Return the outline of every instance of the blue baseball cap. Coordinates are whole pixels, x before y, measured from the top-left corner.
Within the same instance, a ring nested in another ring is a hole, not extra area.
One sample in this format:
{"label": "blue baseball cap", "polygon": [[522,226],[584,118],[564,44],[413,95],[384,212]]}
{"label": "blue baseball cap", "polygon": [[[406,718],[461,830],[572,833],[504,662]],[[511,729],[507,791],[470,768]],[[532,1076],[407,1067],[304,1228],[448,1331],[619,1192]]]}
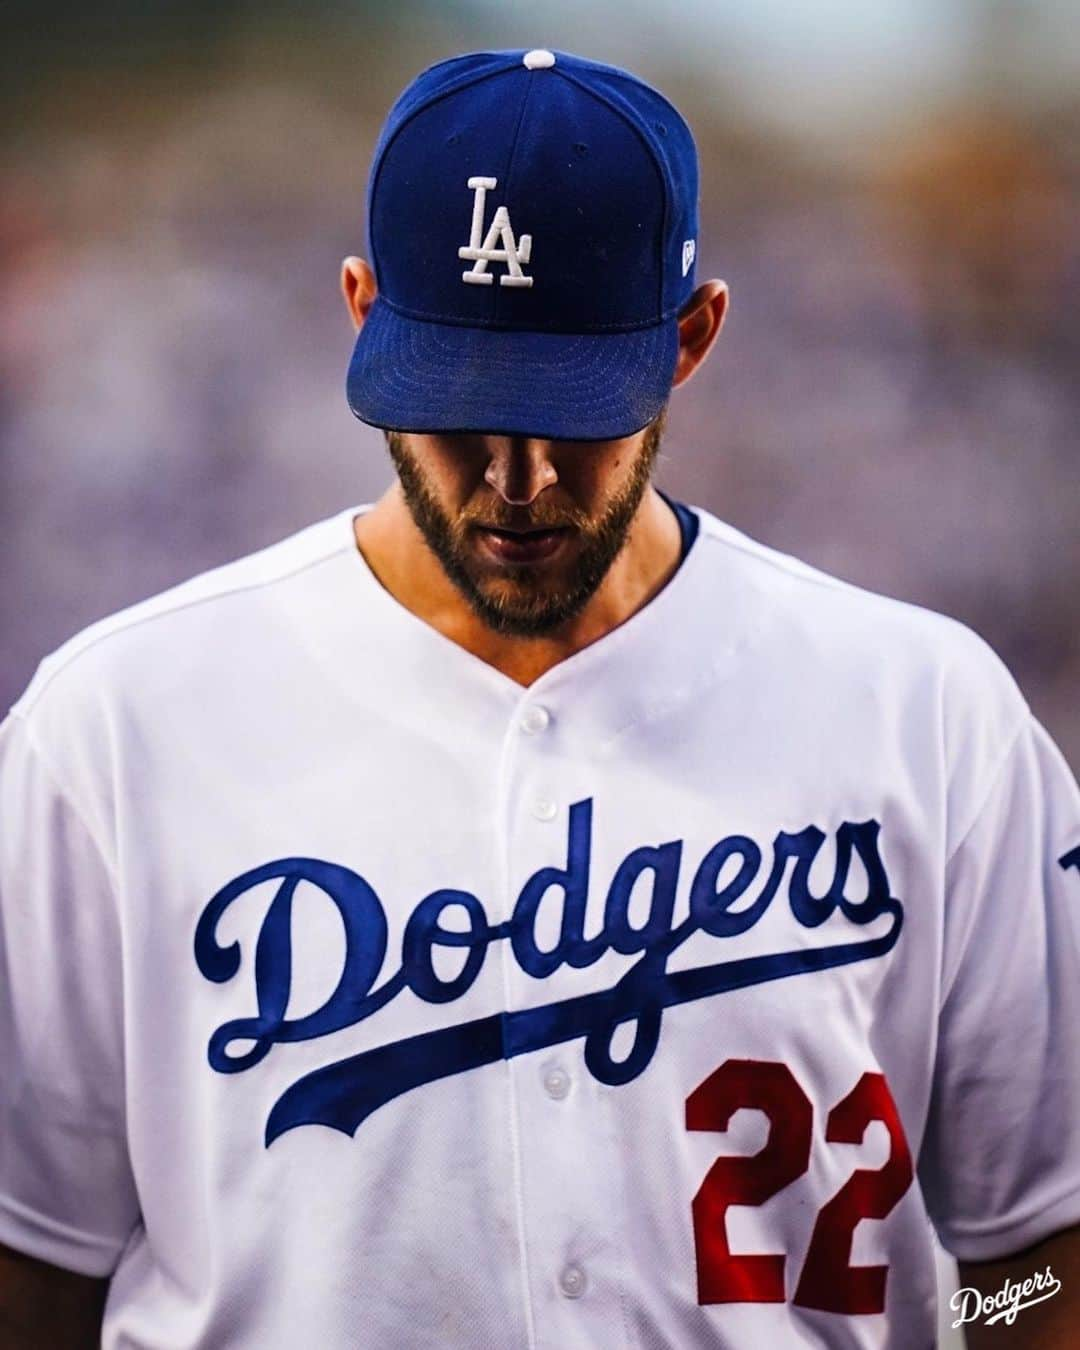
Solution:
{"label": "blue baseball cap", "polygon": [[678,352],[677,313],[693,290],[697,244],[697,156],[692,134],[677,110],[658,92],[626,71],[567,54],[541,50],[468,53],[425,70],[396,100],[377,143],[368,185],[368,244],[379,292],[357,338],[346,379],[349,407],[360,420],[382,428],[418,432],[480,432],[585,440],[626,437],[651,422],[668,400]]}

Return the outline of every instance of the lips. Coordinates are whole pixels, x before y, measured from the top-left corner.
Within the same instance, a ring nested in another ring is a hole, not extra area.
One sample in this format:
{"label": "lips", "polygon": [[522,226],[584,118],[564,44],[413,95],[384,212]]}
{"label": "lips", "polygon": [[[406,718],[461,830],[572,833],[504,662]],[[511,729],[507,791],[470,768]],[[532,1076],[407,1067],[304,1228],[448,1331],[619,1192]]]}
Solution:
{"label": "lips", "polygon": [[514,531],[481,526],[478,531],[485,548],[500,561],[522,563],[542,561],[554,556],[571,532],[570,527],[545,528],[525,531]]}

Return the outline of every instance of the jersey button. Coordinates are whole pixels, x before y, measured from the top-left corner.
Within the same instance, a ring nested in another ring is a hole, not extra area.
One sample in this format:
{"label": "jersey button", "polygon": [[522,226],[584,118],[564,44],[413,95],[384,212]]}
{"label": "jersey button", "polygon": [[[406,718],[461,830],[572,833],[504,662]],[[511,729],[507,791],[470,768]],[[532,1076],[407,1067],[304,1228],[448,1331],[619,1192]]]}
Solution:
{"label": "jersey button", "polygon": [[550,722],[550,714],[546,708],[540,705],[533,705],[526,710],[522,716],[520,722],[521,729],[527,734],[534,735],[546,729]]}
{"label": "jersey button", "polygon": [[569,1298],[578,1298],[584,1294],[586,1286],[586,1278],[583,1269],[575,1264],[570,1264],[563,1269],[559,1276],[559,1286],[563,1294]]}
{"label": "jersey button", "polygon": [[557,1100],[562,1100],[568,1095],[571,1085],[569,1075],[562,1069],[557,1067],[551,1069],[545,1074],[543,1082],[545,1090],[550,1097]]}
{"label": "jersey button", "polygon": [[533,802],[532,809],[533,814],[538,820],[545,821],[549,821],[553,820],[557,813],[557,807],[555,803],[549,799],[545,798],[538,798]]}

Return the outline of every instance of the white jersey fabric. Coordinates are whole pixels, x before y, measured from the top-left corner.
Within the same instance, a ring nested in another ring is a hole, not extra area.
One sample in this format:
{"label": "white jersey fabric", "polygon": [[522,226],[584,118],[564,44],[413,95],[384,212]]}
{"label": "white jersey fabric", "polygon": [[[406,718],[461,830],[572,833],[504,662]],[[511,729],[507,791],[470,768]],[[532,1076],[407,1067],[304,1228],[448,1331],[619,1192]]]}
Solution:
{"label": "white jersey fabric", "polygon": [[937,1304],[930,1225],[961,1259],[1008,1255],[1080,1218],[1080,793],[1001,662],[962,624],[839,582],[752,541],[699,508],[700,534],[669,584],[624,624],[523,688],[439,634],[384,591],[355,545],[352,508],[92,625],[46,658],[0,728],[0,1241],[75,1271],[111,1277],[103,1340],[106,1350],[509,1347],[930,1347]]}

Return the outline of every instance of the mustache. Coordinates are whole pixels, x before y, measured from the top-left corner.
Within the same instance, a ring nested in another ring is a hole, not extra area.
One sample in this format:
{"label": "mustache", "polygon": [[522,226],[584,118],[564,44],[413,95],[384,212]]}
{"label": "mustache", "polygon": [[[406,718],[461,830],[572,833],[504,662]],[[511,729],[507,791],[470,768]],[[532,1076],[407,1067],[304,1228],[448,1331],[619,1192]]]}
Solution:
{"label": "mustache", "polygon": [[460,523],[467,528],[471,526],[518,533],[524,533],[560,529],[581,529],[587,522],[580,513],[563,512],[557,515],[552,511],[535,512],[528,514],[512,513],[489,509],[480,514],[463,516]]}

